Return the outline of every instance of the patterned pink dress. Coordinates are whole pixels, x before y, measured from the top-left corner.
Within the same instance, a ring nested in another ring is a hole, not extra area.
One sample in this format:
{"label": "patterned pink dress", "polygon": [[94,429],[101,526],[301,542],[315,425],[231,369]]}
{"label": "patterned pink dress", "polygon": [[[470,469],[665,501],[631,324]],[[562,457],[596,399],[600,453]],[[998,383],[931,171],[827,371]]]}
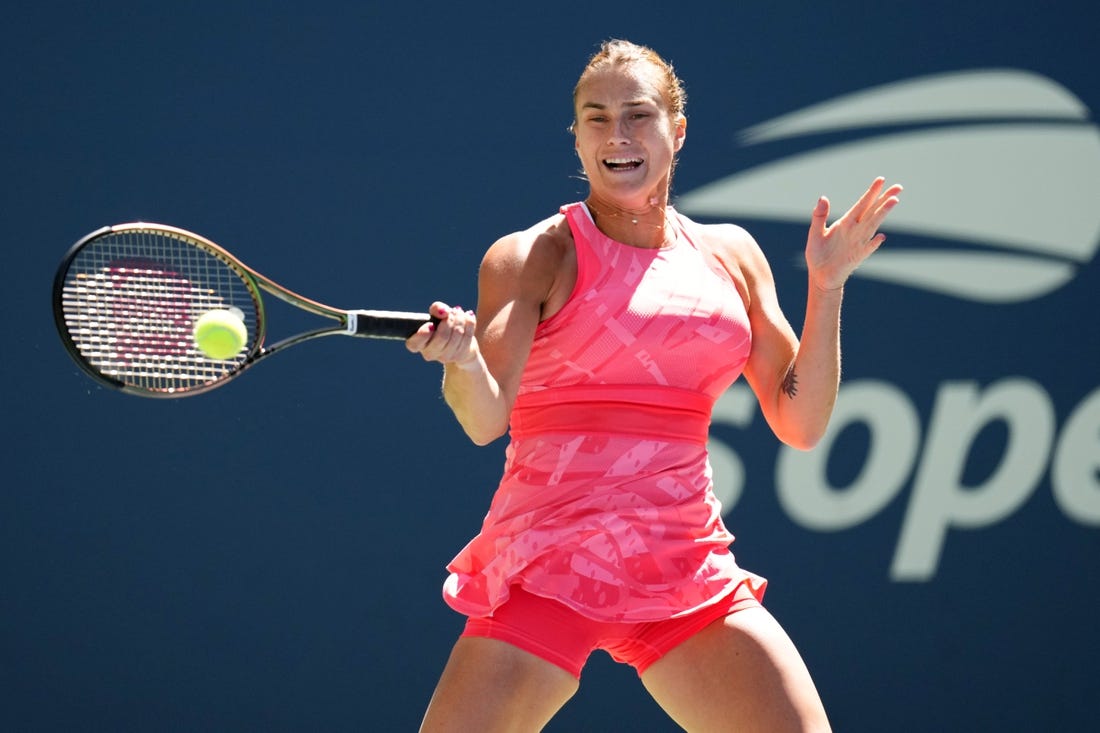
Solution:
{"label": "patterned pink dress", "polygon": [[511,418],[504,473],[479,534],[450,562],[443,597],[455,610],[472,617],[490,616],[517,583],[532,594],[555,599],[595,621],[640,622],[678,617],[705,608],[745,583],[761,598],[767,581],[738,567],[728,547],[734,539],[723,524],[707,458],[706,441],[713,403],[742,372],[752,344],[745,305],[728,276],[699,251],[692,221],[668,209],[678,235],[673,245],[657,250],[628,247],[603,235],[582,202],[561,207],[575,239],[578,270],[576,286],[564,308],[538,326]]}

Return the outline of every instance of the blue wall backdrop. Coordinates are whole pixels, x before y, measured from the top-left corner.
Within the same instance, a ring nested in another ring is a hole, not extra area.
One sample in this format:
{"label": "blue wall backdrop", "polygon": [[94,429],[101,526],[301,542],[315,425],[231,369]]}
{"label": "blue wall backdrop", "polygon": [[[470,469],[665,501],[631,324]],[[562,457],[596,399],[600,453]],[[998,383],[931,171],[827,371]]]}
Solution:
{"label": "blue wall backdrop", "polygon": [[[222,390],[189,400],[147,401],[100,389],[69,360],[53,330],[48,296],[54,268],[72,241],[105,224],[147,219],[206,234],[278,282],[338,306],[423,309],[436,297],[472,307],[477,264],[488,243],[584,195],[567,130],[573,81],[600,40],[618,36],[653,45],[673,61],[689,86],[689,133],[674,187],[681,208],[701,219],[733,219],[750,229],[770,256],[788,317],[800,323],[806,273],[798,266],[809,212],[820,192],[843,204],[874,174],[907,184],[884,248],[849,286],[844,323],[845,381],[832,434],[811,454],[781,450],[742,387],[723,397],[713,430],[714,465],[741,564],[771,578],[767,602],[804,652],[838,731],[1094,730],[1100,584],[1100,347],[1096,315],[1100,300],[1100,73],[1094,8],[1087,2],[757,3],[592,4],[308,2],[64,3],[45,1],[7,8],[3,61],[2,203],[9,329],[0,361],[4,463],[0,493],[0,729],[15,731],[414,731],[461,621],[439,598],[444,564],[477,529],[500,470],[504,441],[479,449],[468,443],[438,396],[439,371],[393,344],[331,339],[291,350]],[[628,670],[598,653],[551,731],[673,731]]]}

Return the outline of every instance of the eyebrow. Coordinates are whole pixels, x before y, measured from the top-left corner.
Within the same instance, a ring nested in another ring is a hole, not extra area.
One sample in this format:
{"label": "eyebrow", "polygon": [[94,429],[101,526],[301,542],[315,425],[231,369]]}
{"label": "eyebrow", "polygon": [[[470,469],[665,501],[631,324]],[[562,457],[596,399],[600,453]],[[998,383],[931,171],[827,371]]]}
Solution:
{"label": "eyebrow", "polygon": [[[581,109],[592,109],[603,110],[608,108],[608,105],[597,102],[587,102],[582,105]],[[621,106],[628,107],[632,107],[643,106],[650,103],[650,100],[646,100],[638,100],[626,102]]]}

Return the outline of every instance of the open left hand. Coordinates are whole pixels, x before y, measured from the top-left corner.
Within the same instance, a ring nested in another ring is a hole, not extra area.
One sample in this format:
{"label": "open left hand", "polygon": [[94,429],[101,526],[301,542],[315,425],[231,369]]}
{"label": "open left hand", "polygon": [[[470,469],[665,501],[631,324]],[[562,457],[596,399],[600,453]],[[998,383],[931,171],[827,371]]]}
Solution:
{"label": "open left hand", "polygon": [[829,200],[824,196],[819,199],[813,212],[806,248],[806,258],[811,284],[822,290],[835,290],[841,288],[853,271],[885,241],[886,237],[877,230],[890,211],[898,204],[902,186],[897,184],[886,187],[884,177],[875,180],[857,202],[831,226],[827,224],[830,208]]}

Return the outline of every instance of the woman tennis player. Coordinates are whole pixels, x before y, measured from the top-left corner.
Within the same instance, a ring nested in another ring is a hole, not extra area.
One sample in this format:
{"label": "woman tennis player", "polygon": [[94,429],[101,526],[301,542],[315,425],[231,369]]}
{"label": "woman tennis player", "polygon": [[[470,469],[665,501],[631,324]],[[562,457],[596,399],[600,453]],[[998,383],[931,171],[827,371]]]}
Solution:
{"label": "woman tennis player", "polygon": [[536,731],[576,692],[585,660],[597,648],[634,667],[651,696],[680,726],[691,731],[822,731],[830,725],[812,680],[794,644],[760,602],[767,581],[736,564],[707,466],[706,441],[712,405],[740,374],[746,376],[776,437],[795,448],[810,449],[825,431],[839,387],[839,313],[846,278],[886,239],[878,230],[902,190],[877,179],[855,205],[829,227],[829,201],[823,197],[813,207],[806,251],[809,285],[804,327],[799,340],[780,309],[770,267],[756,242],[737,225],[699,225],[669,207],[669,188],[676,157],[685,142],[684,89],[671,66],[650,48],[612,40],[590,59],[574,90],[574,144],[589,184],[589,196],[526,230],[505,236],[491,246],[481,262],[477,314],[437,302],[430,307],[440,324],[423,327],[406,342],[409,349],[444,365],[444,397],[471,440],[483,445],[509,432],[504,472],[480,532],[451,562],[443,593],[448,604],[468,618],[426,711],[422,731]]}

